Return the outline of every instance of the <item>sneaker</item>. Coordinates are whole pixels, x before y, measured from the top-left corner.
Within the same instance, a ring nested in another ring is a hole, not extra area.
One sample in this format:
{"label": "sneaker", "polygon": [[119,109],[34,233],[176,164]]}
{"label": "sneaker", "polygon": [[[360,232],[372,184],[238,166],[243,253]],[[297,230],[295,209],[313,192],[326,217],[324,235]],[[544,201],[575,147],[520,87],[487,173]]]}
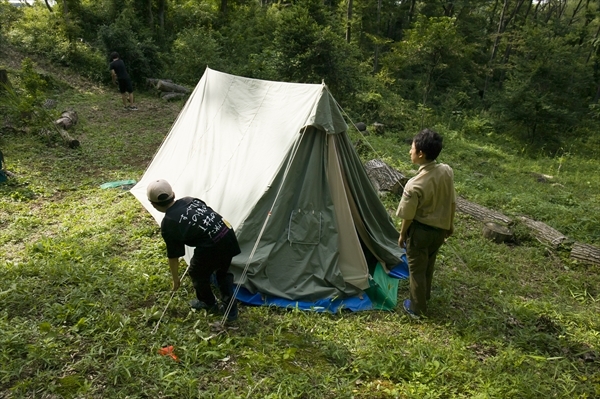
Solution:
{"label": "sneaker", "polygon": [[130,110],[130,107],[126,106],[124,106],[123,109],[126,110]]}
{"label": "sneaker", "polygon": [[220,310],[218,304],[215,303],[213,306],[209,306],[204,302],[197,299],[194,299],[189,302],[190,307],[198,311],[203,310],[203,309],[207,311],[207,313],[214,314],[218,314]]}
{"label": "sneaker", "polygon": [[127,108],[130,110],[137,110],[139,109],[135,106],[131,106]]}
{"label": "sneaker", "polygon": [[416,313],[411,310],[411,303],[410,299],[405,299],[403,302],[403,306],[404,310],[411,318],[415,319],[419,319],[419,317]]}

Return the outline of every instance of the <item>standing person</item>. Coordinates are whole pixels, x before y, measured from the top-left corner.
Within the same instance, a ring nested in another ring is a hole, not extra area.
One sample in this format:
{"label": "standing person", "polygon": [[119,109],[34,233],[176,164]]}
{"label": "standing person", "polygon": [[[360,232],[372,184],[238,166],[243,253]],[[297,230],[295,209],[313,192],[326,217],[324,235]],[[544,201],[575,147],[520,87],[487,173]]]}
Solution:
{"label": "standing person", "polygon": [[212,292],[210,282],[211,275],[215,272],[222,302],[226,306],[233,301],[227,320],[232,321],[237,319],[238,314],[237,303],[233,297],[234,285],[233,274],[228,271],[233,257],[241,252],[234,230],[228,222],[199,198],[184,197],[175,201],[175,195],[169,183],[165,180],[153,180],[147,187],[147,196],[154,208],[165,214],[161,224],[161,234],[166,244],[168,261],[173,281],[173,292],[181,286],[178,273],[179,258],[185,255],[185,245],[196,248],[190,263],[189,274],[193,283],[197,298],[190,302],[190,306],[198,310],[205,309],[211,313],[219,313],[221,310]]}
{"label": "standing person", "polygon": [[411,163],[419,165],[418,173],[407,182],[396,215],[402,219],[400,237],[398,242],[399,246],[406,249],[409,271],[410,297],[403,302],[404,310],[411,316],[417,318],[427,312],[427,302],[430,298],[432,281],[437,252],[446,239],[452,234],[456,204],[456,197],[453,179],[453,170],[446,164],[437,163],[436,159],[442,149],[442,137],[437,133],[429,129],[424,129],[414,137],[410,152]]}
{"label": "standing person", "polygon": [[118,84],[119,90],[121,94],[124,108],[130,110],[137,110],[138,108],[134,105],[133,88],[132,82],[127,72],[124,62],[119,58],[119,54],[116,52],[112,52],[110,56],[111,60],[109,67],[111,74],[113,84]]}

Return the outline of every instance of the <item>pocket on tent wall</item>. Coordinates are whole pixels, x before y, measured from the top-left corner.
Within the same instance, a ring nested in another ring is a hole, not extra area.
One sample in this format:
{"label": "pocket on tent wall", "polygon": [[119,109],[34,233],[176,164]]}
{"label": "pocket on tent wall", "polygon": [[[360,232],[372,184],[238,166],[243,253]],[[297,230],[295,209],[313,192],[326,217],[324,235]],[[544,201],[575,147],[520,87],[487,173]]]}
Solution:
{"label": "pocket on tent wall", "polygon": [[292,244],[300,244],[315,245],[319,244],[321,236],[321,228],[322,220],[320,212],[300,210],[294,210],[291,214],[288,229],[288,241]]}

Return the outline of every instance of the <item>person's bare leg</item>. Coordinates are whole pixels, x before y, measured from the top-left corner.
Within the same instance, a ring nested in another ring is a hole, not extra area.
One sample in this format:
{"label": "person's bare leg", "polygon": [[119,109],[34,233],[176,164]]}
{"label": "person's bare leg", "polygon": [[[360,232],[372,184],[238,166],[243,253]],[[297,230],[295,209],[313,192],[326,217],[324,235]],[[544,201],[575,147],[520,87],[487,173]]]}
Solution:
{"label": "person's bare leg", "polygon": [[128,106],[128,94],[126,93],[122,93],[122,98],[123,106],[126,107]]}

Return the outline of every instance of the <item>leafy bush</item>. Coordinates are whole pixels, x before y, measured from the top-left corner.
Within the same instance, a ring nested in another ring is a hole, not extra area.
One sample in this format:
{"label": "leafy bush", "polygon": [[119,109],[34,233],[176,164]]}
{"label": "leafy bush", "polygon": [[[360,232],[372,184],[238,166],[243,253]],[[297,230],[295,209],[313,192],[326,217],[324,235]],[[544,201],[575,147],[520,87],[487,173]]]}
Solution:
{"label": "leafy bush", "polygon": [[6,2],[0,0],[0,44],[2,44],[5,39],[5,35],[12,29],[14,25],[19,19],[23,13],[21,9],[13,6]]}
{"label": "leafy bush", "polygon": [[97,49],[80,39],[69,40],[69,35],[74,36],[78,30],[77,26],[72,22],[68,28],[59,13],[51,13],[39,3],[32,7],[24,7],[20,21],[14,25],[8,34],[8,42],[31,54],[41,55],[54,62],[71,67],[80,74],[97,81],[101,81],[103,71],[106,67],[100,54]]}
{"label": "leafy bush", "polygon": [[35,64],[28,58],[24,58],[21,69],[13,80],[11,87],[7,87],[5,92],[0,98],[0,109],[6,117],[5,121],[15,126],[20,127],[39,128],[47,126],[52,120],[52,115],[46,110],[42,106],[47,97],[47,91],[49,87],[48,81],[35,71]]}
{"label": "leafy bush", "polygon": [[358,53],[357,49],[345,42],[342,37],[329,26],[322,24],[327,15],[320,2],[312,2],[310,8],[315,10],[309,12],[309,7],[295,6],[281,9],[275,15],[276,25],[273,44],[268,48],[268,53],[274,55],[272,62],[273,69],[277,72],[279,80],[306,83],[319,83],[324,80],[336,98],[342,101],[350,98],[355,93],[361,78],[358,65]]}
{"label": "leafy bush", "polygon": [[213,31],[205,28],[197,28],[195,29],[186,29],[180,33],[173,44],[171,54],[165,62],[167,75],[179,82],[195,85],[201,77],[207,66],[220,71],[224,67],[220,52],[221,48],[219,43]]}

